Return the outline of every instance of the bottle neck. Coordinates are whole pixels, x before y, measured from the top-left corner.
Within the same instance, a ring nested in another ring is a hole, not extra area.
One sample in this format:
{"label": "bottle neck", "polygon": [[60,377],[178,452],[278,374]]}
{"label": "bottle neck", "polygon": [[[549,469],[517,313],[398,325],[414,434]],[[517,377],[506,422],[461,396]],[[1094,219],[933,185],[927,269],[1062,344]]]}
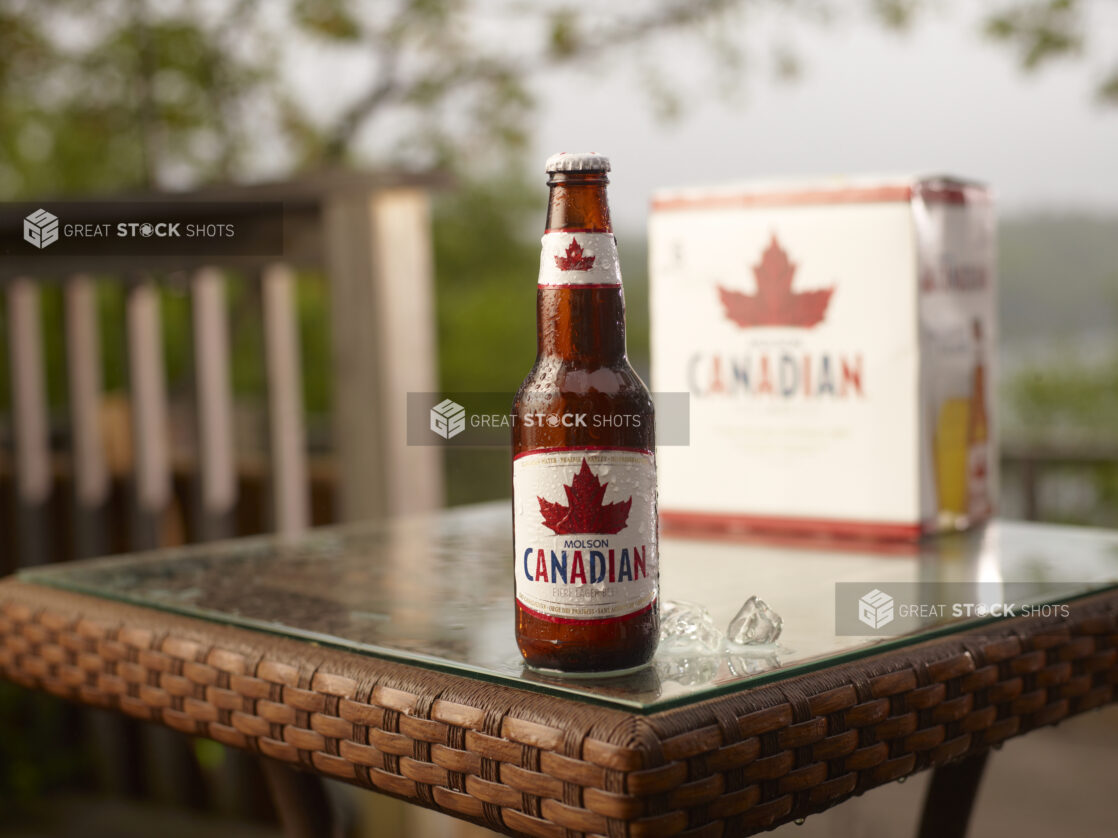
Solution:
{"label": "bottle neck", "polygon": [[604,172],[578,173],[552,173],[537,298],[537,354],[581,366],[606,366],[624,360],[626,356],[624,302],[606,190],[608,179]]}
{"label": "bottle neck", "polygon": [[546,223],[546,232],[556,231],[612,233],[612,228],[607,196],[608,177],[602,172],[586,173],[553,173],[548,180],[550,191]]}
{"label": "bottle neck", "polygon": [[595,288],[591,289],[539,287],[537,293],[537,353],[540,358],[556,359],[574,366],[593,368],[618,364],[626,358],[626,345],[624,329],[624,304],[622,290],[619,286],[612,289]]}

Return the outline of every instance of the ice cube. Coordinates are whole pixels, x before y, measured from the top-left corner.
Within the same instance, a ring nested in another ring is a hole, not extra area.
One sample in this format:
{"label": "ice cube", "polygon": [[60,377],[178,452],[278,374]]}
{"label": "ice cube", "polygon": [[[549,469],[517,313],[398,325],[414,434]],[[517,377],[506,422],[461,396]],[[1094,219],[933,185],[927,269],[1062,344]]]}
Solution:
{"label": "ice cube", "polygon": [[718,675],[720,656],[699,654],[694,656],[658,656],[654,662],[656,673],[662,681],[670,681],[686,686],[696,686],[713,682]]}
{"label": "ice cube", "polygon": [[730,654],[725,657],[727,669],[732,676],[739,677],[757,674],[780,667],[780,661],[776,654],[753,655],[745,654]]}
{"label": "ice cube", "polygon": [[724,634],[719,630],[709,612],[703,606],[690,602],[670,600],[663,602],[661,609],[660,636],[660,646],[666,648],[688,648],[716,652],[722,648]]}
{"label": "ice cube", "polygon": [[727,637],[733,643],[741,645],[749,645],[770,644],[776,641],[782,630],[782,618],[763,601],[751,595],[745,602],[737,614],[731,621],[727,630]]}

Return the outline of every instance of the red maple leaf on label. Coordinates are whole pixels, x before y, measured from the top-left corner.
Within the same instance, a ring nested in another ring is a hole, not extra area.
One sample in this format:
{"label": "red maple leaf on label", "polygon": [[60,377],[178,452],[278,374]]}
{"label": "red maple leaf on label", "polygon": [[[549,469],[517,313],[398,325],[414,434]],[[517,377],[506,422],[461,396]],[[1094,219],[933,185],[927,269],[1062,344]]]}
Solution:
{"label": "red maple leaf on label", "polygon": [[581,271],[587,271],[591,269],[595,261],[595,256],[585,254],[577,239],[573,238],[567,248],[564,256],[554,256],[555,262],[560,271],[576,270]]}
{"label": "red maple leaf on label", "polygon": [[796,292],[792,290],[793,277],[797,266],[789,260],[787,255],[774,236],[762,256],[761,262],[753,267],[757,288],[756,294],[749,294],[717,287],[727,317],[741,327],[764,326],[790,326],[808,328],[816,326],[822,321],[835,288]]}
{"label": "red maple leaf on label", "polygon": [[558,535],[582,533],[615,534],[621,531],[626,525],[633,497],[625,501],[602,505],[608,483],[601,483],[591,470],[586,459],[583,457],[582,465],[569,486],[564,485],[569,507],[537,496],[544,524]]}

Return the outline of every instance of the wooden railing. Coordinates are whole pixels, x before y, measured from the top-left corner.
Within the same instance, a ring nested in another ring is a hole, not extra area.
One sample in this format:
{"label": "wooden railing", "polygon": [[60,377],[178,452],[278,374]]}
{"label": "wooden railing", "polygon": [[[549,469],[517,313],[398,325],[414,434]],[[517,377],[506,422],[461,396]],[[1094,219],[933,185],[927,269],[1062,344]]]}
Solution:
{"label": "wooden railing", "polygon": [[[105,208],[120,200],[175,202],[176,221],[205,223],[218,202],[283,205],[283,253],[267,258],[239,255],[213,259],[163,255],[89,255],[79,258],[31,248],[0,256],[0,305],[5,311],[11,413],[0,417],[0,438],[7,425],[9,442],[0,453],[0,565],[0,574],[33,564],[236,535],[247,528],[294,532],[323,519],[324,497],[339,521],[429,509],[443,503],[440,450],[406,445],[404,418],[407,392],[436,389],[432,254],[428,197],[436,178],[336,173],[286,183],[163,194],[102,196],[94,201]],[[98,744],[98,775],[107,788],[194,806],[207,805],[201,774],[187,744],[163,730],[139,730],[118,717],[88,716],[86,731]],[[302,269],[325,275],[330,297],[331,368],[313,372],[333,378],[332,449],[325,482],[322,464],[309,462],[303,409],[303,373],[296,305],[296,275]],[[235,438],[230,323],[225,285],[245,281],[259,302],[263,336],[266,442],[263,457],[245,458]],[[173,454],[160,292],[171,283],[189,295],[194,447],[185,467]],[[126,349],[127,403],[128,473],[113,468],[106,450],[103,352],[109,340],[122,340]],[[47,286],[62,286],[67,415],[62,432],[53,432],[50,416],[42,296]],[[318,781],[230,753],[225,766],[239,788],[252,786],[262,770],[282,813],[296,801],[322,810],[326,802]],[[123,294],[123,335],[101,335],[97,288],[108,281]],[[23,214],[0,209],[0,230],[19,231]],[[189,529],[169,527],[174,511],[190,506]],[[250,214],[237,219],[249,235],[261,225]]]}
{"label": "wooden railing", "polygon": [[[52,257],[34,250],[0,258],[0,280],[6,312],[12,410],[9,467],[14,483],[14,533],[0,533],[0,570],[69,557],[56,550],[59,500],[70,500],[73,556],[97,555],[121,543],[112,514],[114,478],[106,461],[102,423],[102,350],[110,336],[100,335],[95,283],[113,280],[123,287],[132,470],[128,476],[128,550],[162,544],[175,481],[168,431],[168,397],[159,298],[161,283],[177,282],[190,297],[196,470],[191,541],[233,535],[241,483],[233,422],[229,318],[224,284],[237,280],[252,283],[262,311],[266,389],[268,528],[294,532],[310,523],[301,359],[295,295],[297,271],[310,269],[326,276],[330,298],[331,368],[315,372],[333,379],[332,452],[336,466],[335,520],[349,520],[428,509],[443,503],[442,471],[438,448],[406,446],[404,418],[407,392],[436,389],[432,254],[428,193],[440,180],[430,177],[333,173],[286,183],[201,190],[189,193],[105,196],[100,201],[176,201],[176,218],[200,222],[215,202],[283,202],[284,247],[281,258],[227,257],[221,263],[178,256]],[[53,448],[49,428],[41,294],[50,282],[63,286],[68,414],[66,428]],[[23,224],[18,214],[0,214],[0,228]],[[64,485],[70,498],[56,497]]]}
{"label": "wooden railing", "polygon": [[1059,476],[1072,476],[1078,485],[1088,493],[1094,494],[1100,479],[1107,475],[1118,486],[1118,442],[1103,442],[1089,443],[1004,443],[1001,452],[1003,497],[1008,505],[1006,510],[1014,516],[1033,521],[1048,520],[1070,516],[1082,522],[1114,526],[1118,521],[1118,510],[1108,505],[1105,499],[1095,499],[1091,502],[1080,501],[1057,508],[1055,504],[1046,501],[1045,483]]}

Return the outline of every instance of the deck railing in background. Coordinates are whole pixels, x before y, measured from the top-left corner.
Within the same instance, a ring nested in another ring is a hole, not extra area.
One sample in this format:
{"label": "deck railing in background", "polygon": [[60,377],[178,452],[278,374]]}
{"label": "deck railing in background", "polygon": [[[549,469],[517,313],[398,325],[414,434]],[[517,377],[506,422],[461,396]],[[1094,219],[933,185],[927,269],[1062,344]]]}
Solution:
{"label": "deck railing in background", "polygon": [[[330,298],[331,368],[315,373],[332,377],[332,469],[336,482],[333,519],[342,521],[430,509],[443,503],[442,471],[438,448],[406,446],[405,394],[436,389],[432,253],[428,193],[440,180],[430,176],[330,173],[287,183],[206,189],[189,193],[105,196],[99,201],[173,201],[183,222],[204,222],[216,202],[284,204],[284,251],[281,258],[225,257],[220,264],[205,258],[105,255],[81,259],[33,249],[0,261],[0,276],[6,305],[12,413],[10,468],[15,511],[13,533],[0,533],[1,569],[122,549],[146,549],[168,541],[168,515],[176,479],[170,443],[169,410],[159,296],[163,282],[185,289],[191,304],[194,447],[189,541],[236,535],[239,475],[233,416],[226,282],[250,282],[261,307],[267,426],[267,528],[293,532],[311,523],[295,272],[308,269],[326,276]],[[110,278],[124,289],[124,341],[126,345],[131,462],[126,503],[112,496],[116,481],[107,466],[102,424],[102,352],[105,341],[120,337],[99,335],[96,284]],[[51,450],[40,290],[48,283],[63,284],[68,422]],[[112,508],[129,510],[126,540],[109,512]],[[66,509],[68,537],[59,539],[60,509]],[[20,225],[21,217],[0,214],[0,226]],[[57,497],[61,481],[69,483],[68,498]]]}
{"label": "deck railing in background", "polygon": [[[404,418],[407,392],[436,389],[435,321],[428,190],[439,182],[431,177],[334,173],[287,183],[202,190],[186,194],[123,195],[84,199],[107,208],[120,201],[175,203],[176,221],[208,223],[218,202],[283,207],[284,252],[267,258],[238,255],[221,259],[103,254],[81,258],[33,249],[0,257],[0,307],[5,308],[11,416],[0,416],[0,438],[8,425],[9,444],[0,450],[0,520],[0,574],[34,564],[243,534],[246,502],[267,507],[247,529],[295,533],[311,524],[433,509],[444,501],[440,450],[406,445]],[[139,729],[116,716],[88,714],[87,731],[97,743],[99,776],[106,789],[191,806],[210,806],[199,769],[186,742],[164,728]],[[331,367],[314,373],[332,378],[332,451],[326,452],[331,514],[312,513],[315,468],[308,459],[295,276],[303,269],[325,276],[330,296]],[[267,444],[251,465],[239,455],[234,416],[227,282],[249,283],[249,297],[260,304]],[[299,823],[327,823],[330,809],[319,781],[265,760],[258,765],[240,753],[227,753],[221,788],[238,790],[231,811],[255,815],[262,769],[289,834],[300,834]],[[185,466],[172,455],[169,393],[161,308],[163,284],[189,295],[193,447]],[[67,415],[62,433],[51,433],[42,293],[48,285],[62,286]],[[109,341],[121,341],[126,356],[127,404],[106,428],[102,356]],[[98,285],[117,284],[123,299],[122,335],[100,335]],[[127,426],[128,473],[114,471],[105,441]],[[0,210],[0,226],[18,230],[23,218]],[[250,236],[256,222],[249,212],[238,219]]]}
{"label": "deck railing in background", "polygon": [[1010,516],[1032,521],[1072,520],[1076,522],[1107,526],[1118,526],[1118,512],[1113,499],[1106,496],[1106,484],[1112,486],[1111,492],[1118,491],[1118,444],[1054,442],[1038,443],[1014,443],[1003,444],[1001,453],[1003,509]]}

